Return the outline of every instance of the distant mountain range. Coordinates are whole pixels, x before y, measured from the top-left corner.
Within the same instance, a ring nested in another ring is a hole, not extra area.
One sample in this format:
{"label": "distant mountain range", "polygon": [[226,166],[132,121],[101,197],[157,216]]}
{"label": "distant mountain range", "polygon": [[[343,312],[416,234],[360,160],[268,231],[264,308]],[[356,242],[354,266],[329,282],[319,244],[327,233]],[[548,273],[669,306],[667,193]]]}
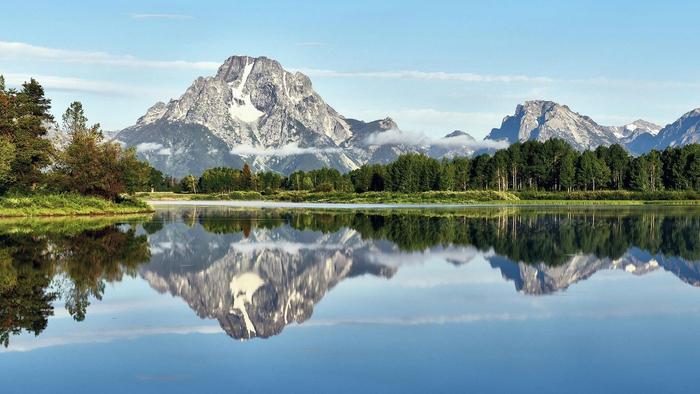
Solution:
{"label": "distant mountain range", "polygon": [[257,170],[271,170],[287,174],[299,169],[306,170],[327,166],[346,172],[366,163],[388,163],[402,153],[421,152],[437,158],[491,151],[517,141],[561,138],[580,150],[619,143],[635,154],[700,141],[700,108],[690,112],[674,123],[663,128],[652,123],[641,120],[622,126],[601,126],[590,118],[572,111],[567,106],[548,101],[529,101],[517,106],[514,115],[505,117],[500,128],[493,129],[484,141],[478,141],[464,131],[455,131],[438,140],[427,140],[405,132],[390,118],[368,122],[344,117],[327,104],[313,88],[310,79],[302,73],[285,71],[277,61],[263,57],[232,56],[225,61],[214,76],[197,78],[179,99],[154,104],[134,125],[118,132],[114,138],[126,145],[136,147],[138,154],[166,173],[179,177],[190,173],[198,175],[208,168],[219,166],[240,167],[247,162]]}
{"label": "distant mountain range", "polygon": [[[448,242],[423,244],[418,251],[383,237],[372,236],[342,225],[331,231],[320,231],[309,228],[296,228],[288,222],[290,218],[276,211],[252,214],[240,211],[226,221],[228,229],[213,210],[160,211],[155,222],[164,225],[148,235],[151,260],[139,268],[139,273],[156,291],[182,298],[199,317],[216,319],[227,334],[236,339],[265,338],[280,334],[287,325],[304,322],[310,318],[316,305],[339,283],[353,277],[368,275],[390,279],[405,267],[438,258],[457,266],[468,264],[479,255],[507,281],[513,282],[517,291],[530,295],[543,295],[562,291],[602,271],[619,270],[638,276],[659,270],[667,271],[691,286],[700,287],[700,265],[696,260],[675,255],[675,240],[666,236],[657,248],[671,253],[651,252],[636,246],[626,247],[618,257],[610,257],[607,253],[619,246],[632,245],[644,237],[611,241],[603,236],[598,255],[585,252],[567,253],[580,248],[576,244],[559,245],[538,243],[538,233],[558,234],[558,225],[577,232],[596,222],[596,231],[604,231],[611,224],[627,223],[626,229],[637,228],[635,224],[649,219],[640,217],[573,216],[567,219],[555,218],[521,221],[519,217],[483,219],[475,228],[483,229],[490,219],[493,231],[482,231],[495,237],[473,238],[480,246]],[[409,227],[425,230],[425,225],[435,226],[438,221],[449,222],[445,217],[429,217],[424,221],[410,221],[390,215],[379,221],[376,215],[365,216],[358,213],[349,221],[360,228],[388,226],[403,241],[412,238],[406,235]],[[696,228],[682,217],[655,218],[646,228],[661,228],[660,224],[680,231]],[[516,233],[529,248],[523,249],[506,247],[509,251],[498,252],[500,245],[511,245]],[[695,256],[697,245],[691,242],[683,247],[686,256]],[[471,220],[460,218],[462,225]],[[326,223],[332,223],[331,217],[325,217]],[[559,262],[557,255],[567,256]]]}

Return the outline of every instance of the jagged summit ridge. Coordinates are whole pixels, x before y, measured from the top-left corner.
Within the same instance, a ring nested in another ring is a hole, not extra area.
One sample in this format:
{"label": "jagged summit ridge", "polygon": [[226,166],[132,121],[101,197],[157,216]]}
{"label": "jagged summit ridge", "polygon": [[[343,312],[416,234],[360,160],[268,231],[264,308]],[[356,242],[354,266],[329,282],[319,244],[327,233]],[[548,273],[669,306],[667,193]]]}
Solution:
{"label": "jagged summit ridge", "polygon": [[514,115],[506,116],[503,120],[500,128],[494,128],[486,138],[494,140],[505,140],[510,143],[523,142],[529,140],[545,141],[552,138],[558,138],[563,140],[580,150],[592,148],[602,145],[610,145],[619,142],[612,130],[595,122],[589,117],[572,111],[568,106],[559,104],[552,101],[535,100],[526,102],[517,106]]}
{"label": "jagged summit ridge", "polygon": [[259,170],[274,170],[285,173],[300,169],[309,169],[327,166],[345,171],[357,168],[369,155],[342,148],[357,135],[367,135],[397,127],[390,119],[368,123],[343,117],[327,104],[313,89],[310,79],[303,73],[286,71],[279,62],[265,57],[233,56],[225,61],[213,76],[197,78],[182,96],[167,103],[157,102],[134,125],[120,132],[117,139],[130,146],[136,146],[140,155],[150,161],[158,168],[176,176],[192,173],[197,174],[212,166],[238,166],[247,161]]}
{"label": "jagged summit ridge", "polygon": [[676,121],[666,126],[658,133],[655,148],[662,149],[694,143],[700,143],[700,107],[688,112]]}

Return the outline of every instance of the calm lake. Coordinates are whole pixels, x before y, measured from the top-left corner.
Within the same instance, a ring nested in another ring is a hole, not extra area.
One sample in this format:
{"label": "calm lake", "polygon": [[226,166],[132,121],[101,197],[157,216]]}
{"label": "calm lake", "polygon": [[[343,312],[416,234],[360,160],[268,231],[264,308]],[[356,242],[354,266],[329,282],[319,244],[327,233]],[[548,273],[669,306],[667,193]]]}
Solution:
{"label": "calm lake", "polygon": [[594,392],[698,392],[697,373],[700,356],[700,207],[501,207],[425,209],[317,209],[180,206],[159,206],[155,215],[116,221],[104,218],[0,221],[0,393],[274,392],[520,392],[531,393]]}

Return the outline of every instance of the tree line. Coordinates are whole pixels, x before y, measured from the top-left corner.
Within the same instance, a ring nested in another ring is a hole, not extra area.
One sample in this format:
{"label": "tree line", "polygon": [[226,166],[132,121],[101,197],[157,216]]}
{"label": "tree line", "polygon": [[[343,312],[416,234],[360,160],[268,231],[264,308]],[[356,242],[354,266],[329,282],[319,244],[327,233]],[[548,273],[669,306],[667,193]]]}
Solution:
{"label": "tree line", "polygon": [[254,173],[246,163],[241,170],[221,167],[207,170],[198,178],[188,174],[179,184],[181,191],[212,193],[239,191],[254,191],[269,192],[281,190],[300,190],[326,192],[363,192],[382,191],[409,193],[433,191],[497,190],[502,191],[552,191],[561,192],[607,190],[627,190],[649,192],[664,190],[700,190],[700,145],[696,144],[668,148],[663,151],[654,150],[637,157],[631,156],[620,144],[579,152],[561,139],[551,139],[544,142],[530,141],[514,144],[493,154],[481,154],[474,157],[455,157],[440,160],[416,153],[404,154],[389,164],[367,164],[344,175],[334,169],[325,168],[309,171],[297,171],[286,177],[270,171]]}
{"label": "tree line", "polygon": [[[0,75],[0,194],[25,194],[41,192],[72,192],[115,200],[122,194],[145,190],[166,178],[147,163],[137,159],[134,148],[125,149],[118,143],[105,141],[99,124],[89,125],[82,104],[74,101],[62,116],[62,125],[56,126],[51,111],[51,100],[46,97],[43,87],[34,79],[24,83],[20,89],[6,88],[4,78]],[[48,134],[51,127],[59,127],[59,132],[66,136],[65,143],[58,146],[51,141]]]}
{"label": "tree line", "polygon": [[347,228],[355,230],[366,240],[383,240],[391,242],[399,251],[423,251],[431,247],[471,246],[485,252],[492,251],[513,261],[534,264],[561,265],[577,254],[590,254],[602,259],[618,260],[634,247],[655,255],[672,256],[691,261],[700,260],[700,215],[688,214],[687,210],[668,208],[644,212],[622,207],[614,210],[595,210],[558,209],[546,210],[510,209],[442,212],[432,211],[381,212],[377,211],[308,211],[302,210],[286,211],[264,210],[240,211],[235,213],[235,220],[221,220],[222,213],[215,210],[202,210],[182,211],[169,217],[161,216],[160,220],[171,223],[181,220],[190,226],[198,222],[206,231],[218,234],[241,233],[246,237],[256,228],[269,229],[286,226],[301,231],[307,230],[333,234]]}

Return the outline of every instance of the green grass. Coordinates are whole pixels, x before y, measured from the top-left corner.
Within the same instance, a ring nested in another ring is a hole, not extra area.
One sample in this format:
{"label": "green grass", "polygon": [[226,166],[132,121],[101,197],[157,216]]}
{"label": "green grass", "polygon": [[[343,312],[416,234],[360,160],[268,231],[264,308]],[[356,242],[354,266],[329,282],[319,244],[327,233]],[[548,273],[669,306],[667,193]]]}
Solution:
{"label": "green grass", "polygon": [[262,194],[258,192],[239,192],[215,194],[181,194],[161,192],[157,193],[143,193],[136,195],[140,198],[155,200],[256,200],[298,202],[343,203],[389,203],[424,204],[428,203],[441,204],[466,204],[493,201],[515,201],[519,198],[512,193],[493,191],[479,191],[454,192],[440,191],[417,193],[371,192],[363,193],[325,192],[293,191],[284,191],[268,194]]}
{"label": "green grass", "polygon": [[373,192],[361,193],[290,191],[282,191],[266,194],[242,191],[230,193],[208,194],[182,194],[169,192],[141,193],[136,196],[148,200],[256,200],[298,202],[345,203],[408,204],[503,204],[526,205],[637,205],[654,204],[677,205],[700,205],[700,192],[690,191],[666,191],[652,192],[608,191],[540,192],[535,191],[519,192],[503,192],[483,190],[473,190],[462,192],[435,191],[418,193]]}
{"label": "green grass", "polygon": [[152,212],[152,208],[144,201],[139,199],[126,199],[118,204],[104,199],[73,194],[40,194],[27,196],[10,196],[0,197],[0,217],[21,217],[44,216],[75,216],[98,215],[116,215]]}
{"label": "green grass", "polygon": [[118,215],[80,216],[18,217],[0,217],[0,234],[48,234],[71,235],[78,234],[84,231],[91,230],[98,230],[116,223],[138,223],[148,220],[153,215],[147,214],[122,214]]}

